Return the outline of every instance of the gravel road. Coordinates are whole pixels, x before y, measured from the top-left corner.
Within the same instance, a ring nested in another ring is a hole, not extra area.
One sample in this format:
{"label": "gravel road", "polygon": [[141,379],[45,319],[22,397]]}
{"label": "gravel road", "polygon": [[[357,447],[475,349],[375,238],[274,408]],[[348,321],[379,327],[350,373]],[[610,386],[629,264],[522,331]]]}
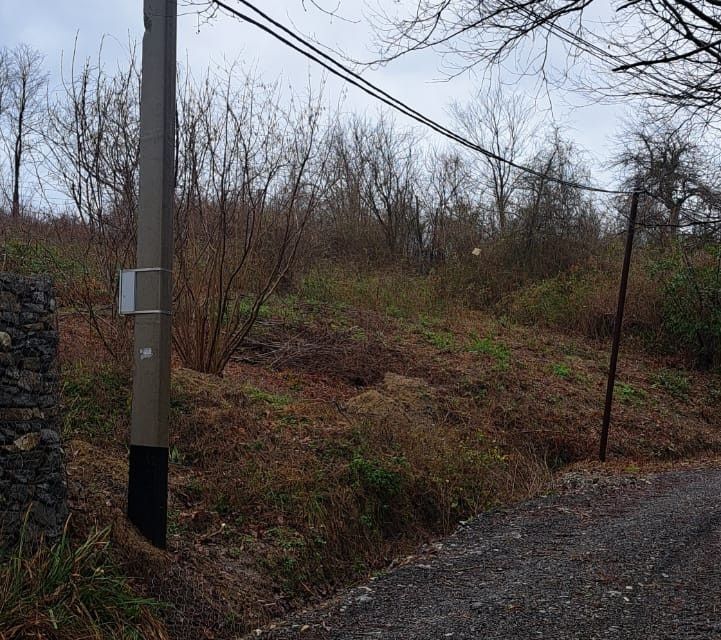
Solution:
{"label": "gravel road", "polygon": [[584,639],[721,639],[721,469],[714,468],[629,477],[597,476],[577,473],[566,476],[558,493],[483,515],[461,526],[454,535],[430,547],[407,564],[399,566],[363,586],[352,589],[322,607],[298,615],[280,628],[256,631],[252,637],[355,640],[360,639]]}

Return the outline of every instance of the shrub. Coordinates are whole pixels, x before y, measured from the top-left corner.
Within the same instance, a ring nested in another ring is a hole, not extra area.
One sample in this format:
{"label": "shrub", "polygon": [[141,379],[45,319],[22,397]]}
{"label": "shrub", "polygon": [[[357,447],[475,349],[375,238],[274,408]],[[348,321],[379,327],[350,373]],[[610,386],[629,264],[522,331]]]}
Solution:
{"label": "shrub", "polygon": [[[401,475],[398,471],[386,467],[380,462],[373,460],[369,460],[358,454],[353,458],[350,467],[352,476],[355,482],[365,490],[375,493],[382,499],[390,498],[400,493],[402,485]],[[401,457],[392,461],[397,466],[406,464],[404,459]]]}
{"label": "shrub", "polygon": [[[637,250],[632,263],[624,321],[624,333],[638,337],[649,347],[674,351],[685,351],[701,369],[718,365],[721,342],[721,254],[717,246],[707,246],[688,254],[679,244],[674,253],[664,255],[648,249]],[[619,256],[611,252],[607,256],[589,261],[584,267],[525,286],[509,297],[505,304],[507,313],[514,319],[525,323],[542,325],[566,331],[580,332],[590,337],[603,338],[611,335],[615,316],[620,268]]]}
{"label": "shrub", "polygon": [[[621,269],[620,256],[612,246],[606,254],[590,260],[584,265],[550,278],[527,285],[506,298],[503,304],[504,309],[514,320],[582,334],[594,338],[604,338],[611,335],[616,311],[618,287]],[[636,335],[651,343],[655,343],[661,328],[661,292],[657,279],[654,255],[639,250],[634,256],[627,295],[624,325],[626,332]]]}
{"label": "shrub", "polygon": [[718,247],[706,247],[699,250],[690,256],[679,252],[670,258],[661,266],[668,274],[663,294],[663,328],[668,337],[687,350],[700,368],[708,369],[718,363],[721,333],[721,252]]}

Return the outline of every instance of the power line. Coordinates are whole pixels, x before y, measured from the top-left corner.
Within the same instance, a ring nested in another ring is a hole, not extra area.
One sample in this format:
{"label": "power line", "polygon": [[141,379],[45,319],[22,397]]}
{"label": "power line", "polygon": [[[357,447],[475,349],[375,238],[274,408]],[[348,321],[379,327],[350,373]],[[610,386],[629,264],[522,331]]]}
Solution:
{"label": "power line", "polygon": [[471,141],[427,116],[380,88],[268,15],[247,0],[236,0],[294,40],[300,43],[305,49],[297,45],[267,25],[228,5],[222,0],[211,0],[217,5],[229,13],[260,29],[285,45],[311,60],[336,76],[397,111],[450,139],[493,160],[503,163],[516,169],[554,183],[587,191],[615,195],[631,195],[634,191],[609,189],[567,180],[549,175],[527,166],[522,165],[499,155]]}
{"label": "power line", "polygon": [[[608,51],[555,22],[544,21],[543,17],[528,7],[513,7],[505,4],[505,8],[519,11],[535,21],[535,25],[545,30],[550,34],[554,35],[565,43],[582,51],[587,55],[596,59],[604,64],[609,63],[617,65],[624,61],[621,57]],[[667,78],[665,84],[656,78],[647,77],[643,80],[657,91],[657,95],[665,95],[668,91],[667,84],[677,81]]]}
{"label": "power line", "polygon": [[[348,77],[319,59],[314,55],[305,51],[275,32],[269,27],[230,7],[222,0],[212,0],[219,6],[237,17],[247,21],[318,64],[330,72],[405,115],[458,143],[491,158],[515,168],[551,182],[588,191],[617,195],[631,195],[637,191],[656,200],[655,195],[643,188],[632,190],[616,190],[588,185],[551,176],[535,169],[518,164],[482,147],[426,116],[364,78],[291,30],[246,0],[235,0],[250,9],[277,28],[312,51],[320,57],[343,71]],[[597,53],[585,51],[599,60],[602,56],[615,61],[616,56],[585,40],[558,25],[554,25],[571,39],[575,39],[591,48],[596,49]],[[718,224],[719,221],[711,219],[699,220],[695,219],[685,224],[673,225],[661,223],[652,225],[647,223],[642,225],[648,228],[655,227],[676,226],[680,227]]]}

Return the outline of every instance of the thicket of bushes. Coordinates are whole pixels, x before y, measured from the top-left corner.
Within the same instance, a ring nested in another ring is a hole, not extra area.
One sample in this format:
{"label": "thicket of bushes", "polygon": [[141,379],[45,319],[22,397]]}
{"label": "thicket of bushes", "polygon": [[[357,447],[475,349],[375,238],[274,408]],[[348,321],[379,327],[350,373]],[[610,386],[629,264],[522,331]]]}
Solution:
{"label": "thicket of bushes", "polygon": [[[554,127],[533,121],[532,110],[498,92],[485,107],[505,125],[490,129],[468,109],[457,108],[454,115],[473,138],[505,150],[508,131],[525,132],[505,151],[535,172],[513,171],[505,164],[451,147],[434,147],[413,129],[403,128],[384,115],[374,120],[327,111],[317,96],[298,98],[233,66],[199,75],[180,72],[177,118],[174,289],[174,349],[185,366],[219,375],[248,335],[269,297],[299,291],[330,300],[349,277],[356,278],[355,299],[385,296],[381,280],[395,281],[383,308],[391,313],[420,304],[430,311],[453,303],[502,312],[520,320],[601,336],[609,334],[620,262],[618,229],[623,227],[629,198],[603,198],[572,186],[592,179],[581,152]],[[117,270],[134,266],[138,194],[139,70],[132,51],[127,65],[112,72],[89,63],[69,70],[66,83],[46,103],[33,102],[33,117],[47,125],[25,133],[42,153],[37,173],[43,175],[42,192],[52,191],[65,206],[34,219],[29,202],[2,212],[0,267],[54,273],[63,304],[83,313],[109,353],[127,365],[130,322],[116,316]],[[631,286],[628,327],[652,344],[686,351],[702,367],[712,366],[717,358],[719,209],[711,162],[692,144],[678,145],[694,132],[670,126],[638,129],[647,146],[628,142],[635,152],[620,159],[626,179],[642,180],[648,194],[641,198],[639,239]],[[327,265],[324,293],[313,279],[318,265]],[[41,56],[35,58],[31,69],[41,75]],[[663,149],[677,149],[666,161]]]}
{"label": "thicket of bushes", "polygon": [[[592,338],[605,339],[612,334],[623,248],[620,240],[598,241],[591,256],[577,256],[577,262],[546,277],[532,277],[520,261],[513,264],[506,240],[484,242],[479,254],[456,255],[425,273],[405,261],[395,264],[383,260],[377,263],[317,257],[317,261],[302,259],[285,273],[286,278],[275,297],[296,296],[306,300],[372,309],[394,317],[441,316],[459,305],[485,310],[522,323],[539,325]],[[634,250],[624,325],[625,334],[652,351],[683,354],[692,365],[705,369],[718,366],[721,356],[721,258],[718,244],[691,242],[687,239],[666,247],[643,245]],[[118,335],[127,330],[126,321],[108,313],[112,293],[98,276],[91,277],[80,246],[67,230],[73,227],[64,220],[59,231],[55,220],[22,222],[6,226],[0,237],[0,268],[25,273],[53,273],[62,304],[84,311],[89,322],[106,341],[110,352],[117,349]],[[236,311],[240,315],[252,313],[253,300]],[[80,305],[78,299],[92,302],[87,306]],[[505,269],[498,264],[503,259],[508,263]],[[262,315],[262,303],[256,311]]]}
{"label": "thicket of bushes", "polygon": [[[667,353],[683,353],[694,366],[705,369],[719,365],[721,341],[721,272],[717,245],[704,245],[690,252],[679,246],[664,252],[648,249],[637,250],[632,266],[624,324],[626,333],[640,340],[647,348]],[[535,323],[596,338],[610,337],[613,327],[620,273],[620,258],[612,255],[612,259],[593,259],[583,266],[523,287],[505,299],[500,307],[511,317],[525,323]]]}

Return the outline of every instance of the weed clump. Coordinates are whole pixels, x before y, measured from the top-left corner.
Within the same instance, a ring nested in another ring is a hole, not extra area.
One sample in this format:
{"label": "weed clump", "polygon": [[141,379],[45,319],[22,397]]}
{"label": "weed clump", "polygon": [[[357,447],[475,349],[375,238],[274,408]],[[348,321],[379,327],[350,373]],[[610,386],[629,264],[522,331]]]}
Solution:
{"label": "weed clump", "polygon": [[553,374],[563,379],[567,379],[571,377],[571,370],[569,366],[563,363],[554,363],[551,368]]}
{"label": "weed clump", "polygon": [[28,638],[46,638],[56,640],[79,640],[89,638],[100,640],[164,640],[168,638],[162,625],[154,615],[160,603],[136,595],[110,559],[108,552],[108,530],[93,532],[76,547],[66,533],[52,546],[40,545],[32,551],[22,545],[0,556],[0,639],[5,640],[24,640]]}
{"label": "weed clump", "polygon": [[490,337],[479,338],[474,336],[469,346],[468,350],[473,353],[488,355],[495,359],[497,368],[504,371],[508,369],[510,360],[510,351],[506,345]]}
{"label": "weed clump", "polygon": [[686,400],[691,389],[691,384],[689,378],[681,372],[667,369],[663,369],[653,375],[653,383],[655,387],[663,389],[677,399]]}

